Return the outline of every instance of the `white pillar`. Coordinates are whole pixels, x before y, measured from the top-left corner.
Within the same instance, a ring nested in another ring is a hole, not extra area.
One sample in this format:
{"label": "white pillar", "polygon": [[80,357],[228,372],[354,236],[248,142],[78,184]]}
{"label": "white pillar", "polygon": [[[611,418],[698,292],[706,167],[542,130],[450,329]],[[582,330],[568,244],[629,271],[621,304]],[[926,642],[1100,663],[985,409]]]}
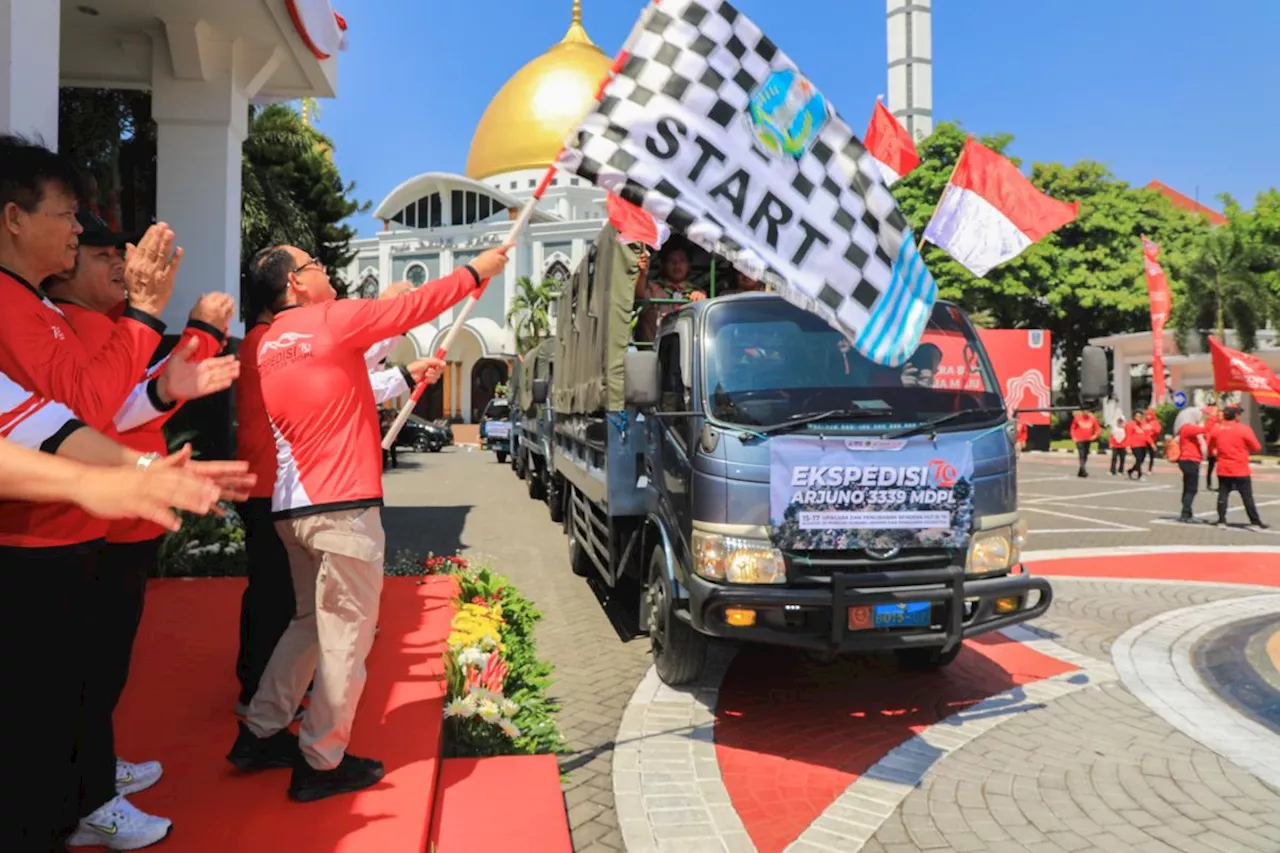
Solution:
{"label": "white pillar", "polygon": [[[240,268],[242,144],[246,136],[248,101],[228,77],[207,81],[178,80],[156,71],[153,88],[153,115],[157,125],[157,220],[169,223],[185,253],[173,296],[163,318],[171,331],[180,329],[196,300],[202,293],[218,291],[229,293],[240,303]],[[231,334],[243,335],[242,325],[235,323]]]}
{"label": "white pillar", "polygon": [[379,286],[380,292],[384,290],[393,283],[392,274],[391,243],[387,240],[381,238],[378,242],[379,276]]}
{"label": "white pillar", "polygon": [[0,0],[0,132],[15,133],[38,138],[52,151],[58,147],[58,93],[60,77],[60,26],[61,4],[50,0]]}
{"label": "white pillar", "polygon": [[1128,359],[1123,357],[1117,352],[1114,357],[1113,366],[1113,392],[1117,399],[1118,406],[1128,419],[1132,414],[1132,390],[1131,365]]}

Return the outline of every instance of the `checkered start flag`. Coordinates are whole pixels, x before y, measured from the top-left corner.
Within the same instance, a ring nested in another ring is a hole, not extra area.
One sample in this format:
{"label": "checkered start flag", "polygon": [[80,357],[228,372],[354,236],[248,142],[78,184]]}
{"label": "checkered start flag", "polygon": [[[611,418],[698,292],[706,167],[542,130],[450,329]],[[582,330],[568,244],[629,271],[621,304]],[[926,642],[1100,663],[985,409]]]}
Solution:
{"label": "checkered start flag", "polygon": [[557,165],[641,207],[702,248],[728,259],[736,268],[771,285],[780,295],[844,333],[858,351],[880,365],[898,366],[915,352],[936,298],[936,286],[919,255],[910,228],[885,185],[876,162],[819,91],[752,21],[723,0],[665,0],[646,8],[628,40],[616,69],[595,107],[569,137]]}

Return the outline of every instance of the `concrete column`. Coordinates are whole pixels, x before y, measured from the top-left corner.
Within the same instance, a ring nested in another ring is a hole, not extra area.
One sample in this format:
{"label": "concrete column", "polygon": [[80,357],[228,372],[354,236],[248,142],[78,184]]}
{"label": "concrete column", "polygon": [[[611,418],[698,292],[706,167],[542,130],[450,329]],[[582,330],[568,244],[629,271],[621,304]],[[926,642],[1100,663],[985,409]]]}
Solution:
{"label": "concrete column", "polygon": [[[247,133],[248,100],[228,76],[208,81],[178,80],[156,68],[153,92],[153,112],[157,125],[157,218],[173,227],[177,243],[184,248],[184,262],[164,319],[171,330],[180,328],[199,295],[206,292],[223,291],[240,300],[241,172],[242,145]],[[243,329],[232,328],[232,335],[243,335]]]}
{"label": "concrete column", "polygon": [[1117,353],[1114,358],[1113,369],[1113,392],[1116,396],[1118,405],[1127,418],[1132,415],[1132,382],[1130,374],[1131,366],[1129,361]]}
{"label": "concrete column", "polygon": [[380,240],[378,246],[378,252],[379,284],[380,292],[386,289],[390,284],[395,283],[392,277],[391,243],[385,240]]}
{"label": "concrete column", "polygon": [[60,24],[61,4],[47,0],[0,0],[0,132],[16,133],[41,140],[52,151],[58,147],[58,93],[60,77]]}

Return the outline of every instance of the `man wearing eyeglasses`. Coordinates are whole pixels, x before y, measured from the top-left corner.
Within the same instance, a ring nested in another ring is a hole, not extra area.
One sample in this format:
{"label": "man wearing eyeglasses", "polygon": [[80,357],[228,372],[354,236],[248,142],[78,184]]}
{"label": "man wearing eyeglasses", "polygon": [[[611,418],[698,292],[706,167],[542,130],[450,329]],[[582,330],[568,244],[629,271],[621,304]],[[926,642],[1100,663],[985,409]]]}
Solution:
{"label": "man wearing eyeglasses", "polygon": [[[466,296],[481,293],[491,278],[505,269],[507,246],[489,250],[446,277],[389,300],[338,300],[322,264],[294,246],[266,249],[251,261],[248,280],[252,303],[270,308],[273,317],[255,350],[263,403],[274,436],[277,462],[271,513],[286,549],[296,597],[293,617],[270,658],[227,760],[243,770],[293,766],[289,795],[300,802],[372,787],[384,776],[383,764],[347,751],[379,612],[385,541],[380,515],[382,500],[381,432],[365,354],[371,346],[429,321]],[[314,690],[297,738],[287,729],[314,673]]]}

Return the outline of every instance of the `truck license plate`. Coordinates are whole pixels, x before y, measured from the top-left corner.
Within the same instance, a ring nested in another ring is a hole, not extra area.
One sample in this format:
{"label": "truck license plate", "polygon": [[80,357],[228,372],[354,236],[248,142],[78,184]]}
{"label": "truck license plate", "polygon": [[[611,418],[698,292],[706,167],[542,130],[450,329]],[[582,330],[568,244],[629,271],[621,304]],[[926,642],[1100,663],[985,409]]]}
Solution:
{"label": "truck license plate", "polygon": [[910,602],[906,603],[886,604],[875,605],[873,613],[873,627],[926,627],[930,624],[931,608],[931,602]]}

